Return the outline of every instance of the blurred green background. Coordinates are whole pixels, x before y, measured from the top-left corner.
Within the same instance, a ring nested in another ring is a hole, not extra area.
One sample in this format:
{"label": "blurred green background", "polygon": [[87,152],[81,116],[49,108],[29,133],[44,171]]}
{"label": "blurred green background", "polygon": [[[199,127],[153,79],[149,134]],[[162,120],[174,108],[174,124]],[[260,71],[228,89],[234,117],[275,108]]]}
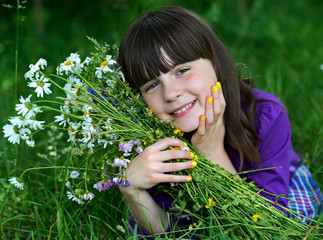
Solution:
{"label": "blurred green background", "polygon": [[[179,5],[194,11],[203,17],[212,27],[227,47],[232,56],[239,65],[244,67],[244,76],[254,78],[256,87],[277,95],[287,108],[291,123],[294,148],[303,155],[304,162],[310,169],[319,185],[323,188],[323,80],[323,50],[322,46],[323,32],[322,19],[323,1],[319,0],[275,0],[271,1],[259,0],[179,0],[175,1],[157,0],[109,0],[93,1],[71,0],[37,0],[29,1],[1,0],[0,12],[0,127],[8,122],[8,116],[15,116],[15,105],[21,95],[26,97],[34,91],[27,87],[24,73],[29,70],[28,66],[35,63],[40,58],[46,58],[48,65],[47,72],[54,72],[56,67],[72,52],[78,52],[84,60],[94,49],[92,43],[87,40],[86,36],[93,37],[101,43],[119,44],[123,35],[132,22],[144,11],[161,7],[165,5]],[[4,138],[0,137],[0,201],[4,203],[1,208],[1,231],[9,236],[15,228],[19,229],[12,217],[18,214],[36,214],[34,199],[31,195],[37,196],[39,201],[47,196],[57,193],[52,189],[54,184],[57,190],[59,184],[53,171],[27,174],[27,179],[32,193],[25,192],[24,198],[18,194],[16,190],[7,184],[8,177],[13,175],[18,176],[26,168],[44,164],[50,165],[54,162],[59,164],[59,158],[40,157],[37,153],[48,154],[49,140],[64,160],[65,155],[61,151],[65,146],[64,142],[56,139],[57,133],[49,137],[44,133],[39,136],[36,146],[33,150],[23,144],[13,146]],[[44,221],[44,227],[33,220],[25,220],[26,236],[30,236],[31,228],[35,226],[46,232],[53,223],[46,219],[46,211],[38,215],[38,221]],[[49,189],[45,194],[37,193],[38,189]],[[11,4],[13,8],[5,7],[1,4]],[[16,9],[19,1],[23,8]],[[21,198],[26,200],[23,204]],[[3,209],[10,205],[8,209]]]}

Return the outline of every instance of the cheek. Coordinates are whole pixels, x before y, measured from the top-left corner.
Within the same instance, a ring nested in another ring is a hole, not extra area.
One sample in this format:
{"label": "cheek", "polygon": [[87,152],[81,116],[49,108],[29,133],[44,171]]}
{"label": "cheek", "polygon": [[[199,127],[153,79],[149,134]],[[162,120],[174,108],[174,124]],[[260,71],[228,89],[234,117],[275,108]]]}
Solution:
{"label": "cheek", "polygon": [[163,120],[162,117],[163,117],[162,104],[161,100],[155,96],[158,94],[154,95],[152,95],[148,97],[144,97],[144,99],[149,108],[152,109],[155,116]]}

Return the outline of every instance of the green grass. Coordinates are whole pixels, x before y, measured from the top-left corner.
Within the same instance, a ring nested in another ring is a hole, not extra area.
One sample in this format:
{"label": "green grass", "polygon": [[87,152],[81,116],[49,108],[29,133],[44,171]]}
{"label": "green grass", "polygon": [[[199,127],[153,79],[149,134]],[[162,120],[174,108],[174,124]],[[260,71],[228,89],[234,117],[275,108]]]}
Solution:
{"label": "green grass", "polygon": [[[119,43],[126,29],[139,13],[146,9],[162,5],[167,2],[174,2],[193,10],[204,17],[212,26],[228,48],[235,60],[249,67],[245,75],[254,78],[256,87],[277,95],[286,107],[291,121],[293,143],[296,151],[303,155],[304,163],[308,166],[318,184],[323,188],[323,123],[323,71],[318,68],[323,62],[321,18],[323,6],[319,0],[305,1],[247,1],[244,6],[242,1],[128,1],[106,1],[100,5],[81,1],[75,6],[73,1],[43,1],[43,21],[37,20],[37,8],[31,2],[27,2],[26,9],[21,9],[20,14],[25,17],[20,23],[19,36],[18,81],[15,85],[15,66],[16,10],[0,7],[0,92],[1,96],[0,107],[0,126],[6,125],[8,117],[15,115],[16,93],[25,97],[32,93],[23,77],[30,63],[35,63],[41,56],[49,62],[48,70],[51,71],[72,52],[78,52],[84,56],[93,51],[92,44],[86,39],[87,35],[95,38],[100,42]],[[25,189],[21,192],[8,183],[8,176],[19,176],[26,168],[62,165],[69,156],[63,150],[67,146],[64,141],[55,139],[55,132],[50,135],[46,132],[37,137],[36,147],[32,150],[23,144],[14,146],[8,143],[7,139],[0,138],[0,238],[9,239],[119,239],[129,238],[128,234],[117,229],[118,224],[126,229],[127,210],[117,189],[104,193],[95,192],[96,196],[88,205],[80,207],[66,198],[66,191],[59,170],[37,170],[28,172],[24,175]],[[54,157],[50,156],[49,145],[60,155]]]}

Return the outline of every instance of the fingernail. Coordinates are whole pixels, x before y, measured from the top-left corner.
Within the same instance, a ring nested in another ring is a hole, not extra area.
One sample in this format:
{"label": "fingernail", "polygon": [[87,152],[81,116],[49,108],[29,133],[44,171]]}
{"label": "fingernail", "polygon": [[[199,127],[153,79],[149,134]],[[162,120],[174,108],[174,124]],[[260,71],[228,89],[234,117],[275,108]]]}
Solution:
{"label": "fingernail", "polygon": [[192,179],[191,177],[187,177],[187,181],[189,182],[193,180]]}
{"label": "fingernail", "polygon": [[218,87],[217,86],[213,86],[212,89],[215,93],[216,92],[218,91]]}
{"label": "fingernail", "polygon": [[193,161],[192,164],[193,167],[196,167],[197,166],[197,162],[195,161]]}
{"label": "fingernail", "polygon": [[221,88],[221,83],[220,82],[216,82],[216,85],[219,87],[217,88]]}
{"label": "fingernail", "polygon": [[201,121],[204,121],[205,120],[205,116],[201,116]]}
{"label": "fingernail", "polygon": [[194,157],[194,153],[190,152],[191,159],[192,158]]}
{"label": "fingernail", "polygon": [[214,98],[210,97],[207,99],[209,103],[212,103],[213,99]]}

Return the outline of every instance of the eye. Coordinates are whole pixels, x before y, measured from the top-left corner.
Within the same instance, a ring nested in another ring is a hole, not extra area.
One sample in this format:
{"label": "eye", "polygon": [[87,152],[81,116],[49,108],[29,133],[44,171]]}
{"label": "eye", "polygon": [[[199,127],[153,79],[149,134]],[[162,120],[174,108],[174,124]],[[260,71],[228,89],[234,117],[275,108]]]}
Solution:
{"label": "eye", "polygon": [[183,67],[185,68],[180,68],[176,73],[176,75],[181,76],[182,75],[189,70],[191,69],[187,67]]}
{"label": "eye", "polygon": [[151,90],[157,86],[158,86],[159,83],[157,82],[151,82],[153,83],[149,83],[145,88],[145,92],[147,92]]}

